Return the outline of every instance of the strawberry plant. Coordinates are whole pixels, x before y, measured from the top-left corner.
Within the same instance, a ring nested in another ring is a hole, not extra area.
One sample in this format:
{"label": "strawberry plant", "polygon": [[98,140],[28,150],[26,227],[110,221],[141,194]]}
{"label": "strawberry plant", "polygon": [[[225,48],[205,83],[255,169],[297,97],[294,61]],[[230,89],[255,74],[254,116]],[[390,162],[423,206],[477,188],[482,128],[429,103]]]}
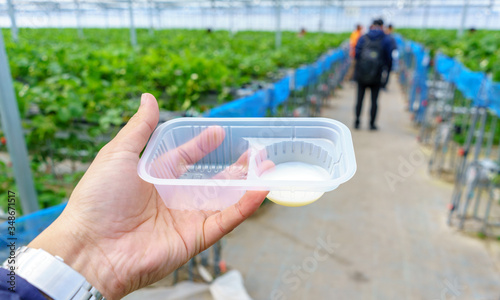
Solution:
{"label": "strawberry plant", "polygon": [[427,47],[434,53],[438,50],[450,57],[455,57],[463,63],[468,68],[473,71],[482,71],[491,74],[493,81],[500,82],[500,31],[482,30],[478,30],[474,32],[466,32],[462,37],[458,38],[456,30],[432,29],[427,30],[413,29],[401,29],[397,31],[407,38],[421,43]]}
{"label": "strawberry plant", "polygon": [[[20,28],[19,43],[12,42],[9,30],[3,29],[10,67],[29,152],[35,165],[52,166],[64,160],[90,162],[102,146],[113,137],[122,125],[127,122],[139,106],[140,95],[144,92],[150,92],[157,97],[161,109],[175,111],[196,110],[200,112],[209,108],[206,99],[216,98],[218,103],[231,100],[231,91],[253,81],[275,81],[282,69],[295,68],[303,64],[312,62],[329,49],[336,47],[349,36],[344,34],[309,33],[300,39],[295,32],[283,32],[281,49],[274,49],[274,32],[238,32],[233,36],[227,31],[216,31],[209,34],[204,30],[158,30],[152,37],[146,29],[138,29],[138,48],[131,48],[129,41],[129,31],[125,29],[85,29],[85,38],[79,39],[75,29],[40,29]],[[62,178],[49,167],[43,173],[34,168],[38,191],[45,196],[41,200],[44,207],[55,202],[50,199],[63,196],[62,187],[55,182]],[[0,141],[1,151],[5,151],[4,141]]]}

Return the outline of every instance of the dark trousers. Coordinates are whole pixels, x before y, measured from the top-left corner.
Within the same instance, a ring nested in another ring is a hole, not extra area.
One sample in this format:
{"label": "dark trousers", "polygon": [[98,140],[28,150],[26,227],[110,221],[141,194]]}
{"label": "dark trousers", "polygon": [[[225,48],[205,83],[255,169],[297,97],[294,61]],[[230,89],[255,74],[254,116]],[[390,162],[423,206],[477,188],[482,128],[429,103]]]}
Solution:
{"label": "dark trousers", "polygon": [[377,104],[379,92],[381,87],[380,84],[372,85],[367,85],[359,83],[358,82],[357,101],[355,109],[356,119],[356,123],[359,123],[362,107],[364,97],[366,88],[371,88],[371,100],[370,121],[370,125],[375,125],[376,118],[378,106]]}

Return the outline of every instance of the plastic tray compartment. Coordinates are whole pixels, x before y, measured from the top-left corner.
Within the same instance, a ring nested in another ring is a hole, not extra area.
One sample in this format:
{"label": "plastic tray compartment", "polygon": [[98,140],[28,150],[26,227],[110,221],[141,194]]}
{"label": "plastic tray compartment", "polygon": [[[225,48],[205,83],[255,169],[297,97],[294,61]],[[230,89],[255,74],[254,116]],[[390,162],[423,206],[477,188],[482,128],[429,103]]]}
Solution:
{"label": "plastic tray compartment", "polygon": [[300,206],[313,202],[321,197],[324,192],[330,191],[352,178],[356,170],[356,163],[350,131],[346,126],[335,120],[323,118],[181,118],[164,123],[155,130],[138,165],[138,174],[144,180],[153,184],[168,208],[183,210],[221,210],[237,202],[247,190],[263,190],[270,191],[268,198],[276,203],[289,206]]}

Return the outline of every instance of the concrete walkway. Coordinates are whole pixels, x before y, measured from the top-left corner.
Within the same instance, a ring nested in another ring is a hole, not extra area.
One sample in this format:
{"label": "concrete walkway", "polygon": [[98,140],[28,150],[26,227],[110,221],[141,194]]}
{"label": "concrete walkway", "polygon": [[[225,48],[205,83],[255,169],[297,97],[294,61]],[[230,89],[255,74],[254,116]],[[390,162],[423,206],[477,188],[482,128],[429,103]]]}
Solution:
{"label": "concrete walkway", "polygon": [[[498,300],[500,296],[500,274],[482,241],[464,236],[445,224],[446,206],[450,198],[452,186],[430,177],[426,171],[426,158],[416,140],[416,133],[404,108],[404,102],[398,84],[393,80],[388,92],[381,92],[378,133],[367,131],[369,102],[365,98],[364,117],[361,130],[353,132],[358,169],[354,178],[334,191],[326,194],[318,201],[305,207],[291,208],[272,204],[263,208],[226,238],[224,248],[224,257],[228,265],[242,272],[248,292],[255,299],[485,299]],[[347,83],[345,88],[339,91],[323,115],[343,122],[352,127],[355,88]]]}

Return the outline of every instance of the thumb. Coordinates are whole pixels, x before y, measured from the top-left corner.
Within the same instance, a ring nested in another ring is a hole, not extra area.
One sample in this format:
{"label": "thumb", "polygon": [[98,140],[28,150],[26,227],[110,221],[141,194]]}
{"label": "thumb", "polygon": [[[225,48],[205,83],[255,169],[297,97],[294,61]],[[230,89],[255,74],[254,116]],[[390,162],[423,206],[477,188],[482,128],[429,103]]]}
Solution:
{"label": "thumb", "polygon": [[150,136],[158,124],[159,118],[159,111],[158,104],[155,98],[152,94],[146,93],[141,95],[141,103],[139,109],[123,128],[119,132],[112,142],[115,147],[120,147],[120,150],[130,151],[139,155],[144,148]]}

